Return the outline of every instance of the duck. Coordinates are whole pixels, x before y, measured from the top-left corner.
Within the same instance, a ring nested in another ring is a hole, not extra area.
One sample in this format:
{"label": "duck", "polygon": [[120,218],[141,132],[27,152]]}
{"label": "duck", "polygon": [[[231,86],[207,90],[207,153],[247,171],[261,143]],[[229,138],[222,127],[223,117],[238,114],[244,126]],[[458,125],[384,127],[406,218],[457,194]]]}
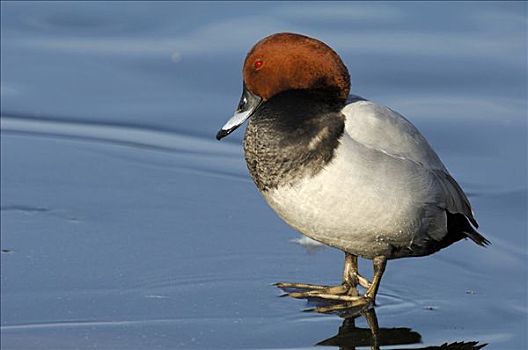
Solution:
{"label": "duck", "polygon": [[[332,312],[353,308],[363,309],[374,304],[388,259],[427,256],[466,238],[483,247],[491,243],[477,231],[478,225],[467,196],[419,130],[401,114],[387,107],[350,93],[351,81],[349,72],[339,55],[325,43],[317,39],[296,33],[275,33],[257,42],[248,53],[243,64],[243,92],[235,113],[216,134],[218,141],[229,135],[247,120],[243,144],[246,163],[250,176],[264,199],[280,218],[300,233],[323,244],[343,251],[345,255],[342,283],[336,286],[302,283],[276,282],[290,297],[322,299],[330,304],[317,307],[318,312]],[[372,260],[373,275],[370,281],[358,272],[358,257]],[[359,293],[357,287],[364,287],[365,293]]]}

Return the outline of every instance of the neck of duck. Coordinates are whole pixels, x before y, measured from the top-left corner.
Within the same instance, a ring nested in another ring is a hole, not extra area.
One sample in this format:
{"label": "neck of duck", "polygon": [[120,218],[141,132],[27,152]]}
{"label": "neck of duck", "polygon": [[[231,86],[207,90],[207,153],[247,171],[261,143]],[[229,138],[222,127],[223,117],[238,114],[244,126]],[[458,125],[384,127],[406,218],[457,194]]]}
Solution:
{"label": "neck of duck", "polygon": [[244,142],[245,157],[250,174],[257,187],[263,192],[286,185],[293,185],[298,181],[306,177],[314,176],[324,168],[333,158],[341,136],[344,130],[344,117],[341,111],[346,102],[336,98],[333,92],[325,93],[318,90],[291,90],[279,94],[266,101],[250,119],[245,135]]}

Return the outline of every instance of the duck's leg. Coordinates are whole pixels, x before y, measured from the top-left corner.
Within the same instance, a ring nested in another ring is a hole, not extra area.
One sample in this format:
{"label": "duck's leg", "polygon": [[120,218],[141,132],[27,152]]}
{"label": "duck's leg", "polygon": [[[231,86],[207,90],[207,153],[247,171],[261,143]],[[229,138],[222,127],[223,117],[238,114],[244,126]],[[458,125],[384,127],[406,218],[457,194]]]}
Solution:
{"label": "duck's leg", "polygon": [[[344,282],[349,277],[350,284],[356,287],[359,285],[367,290],[370,286],[370,282],[366,278],[359,274],[358,265],[358,260],[357,256],[346,253],[345,260],[345,267],[343,275]],[[351,260],[347,265],[347,259]]]}
{"label": "duck's leg", "polygon": [[353,308],[364,308],[374,303],[378,291],[382,276],[385,270],[387,258],[385,257],[381,256],[373,259],[374,276],[372,282],[363,296],[352,295],[348,294],[344,295],[337,295],[322,293],[322,291],[314,295],[313,297],[329,300],[338,301],[342,301],[343,303],[315,308],[314,311],[321,312],[331,312]]}
{"label": "duck's leg", "polygon": [[374,276],[372,282],[365,295],[373,303],[374,303],[384,271],[385,271],[387,261],[387,257],[381,256],[373,259]]}
{"label": "duck's leg", "polygon": [[319,294],[332,295],[336,296],[341,295],[350,295],[357,296],[358,294],[356,287],[359,284],[366,288],[370,285],[367,279],[358,274],[357,256],[345,252],[345,260],[343,274],[343,282],[339,285],[334,286],[318,285],[299,283],[276,283],[275,285],[283,289],[301,289],[306,290],[301,292],[292,292],[285,294],[288,296],[299,298],[319,297]]}

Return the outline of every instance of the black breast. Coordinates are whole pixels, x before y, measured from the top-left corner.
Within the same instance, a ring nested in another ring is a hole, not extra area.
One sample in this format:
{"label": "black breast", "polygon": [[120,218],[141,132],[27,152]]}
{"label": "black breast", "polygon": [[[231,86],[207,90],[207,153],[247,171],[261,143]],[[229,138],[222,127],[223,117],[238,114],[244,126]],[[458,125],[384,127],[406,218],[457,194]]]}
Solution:
{"label": "black breast", "polygon": [[319,95],[304,91],[288,91],[275,96],[263,104],[251,118],[245,134],[244,145],[246,161],[250,174],[258,188],[263,191],[275,188],[281,185],[292,184],[304,177],[315,175],[327,164],[332,160],[340,138],[344,130],[344,115],[340,112],[345,104],[323,98]]}

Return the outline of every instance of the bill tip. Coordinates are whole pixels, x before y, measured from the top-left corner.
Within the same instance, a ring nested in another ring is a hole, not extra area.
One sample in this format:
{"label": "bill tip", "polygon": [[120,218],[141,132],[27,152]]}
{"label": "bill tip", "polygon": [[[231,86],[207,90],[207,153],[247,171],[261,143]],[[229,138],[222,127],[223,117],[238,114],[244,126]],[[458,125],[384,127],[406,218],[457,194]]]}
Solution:
{"label": "bill tip", "polygon": [[216,139],[219,140],[220,140],[229,134],[229,131],[228,130],[220,129],[216,135]]}

